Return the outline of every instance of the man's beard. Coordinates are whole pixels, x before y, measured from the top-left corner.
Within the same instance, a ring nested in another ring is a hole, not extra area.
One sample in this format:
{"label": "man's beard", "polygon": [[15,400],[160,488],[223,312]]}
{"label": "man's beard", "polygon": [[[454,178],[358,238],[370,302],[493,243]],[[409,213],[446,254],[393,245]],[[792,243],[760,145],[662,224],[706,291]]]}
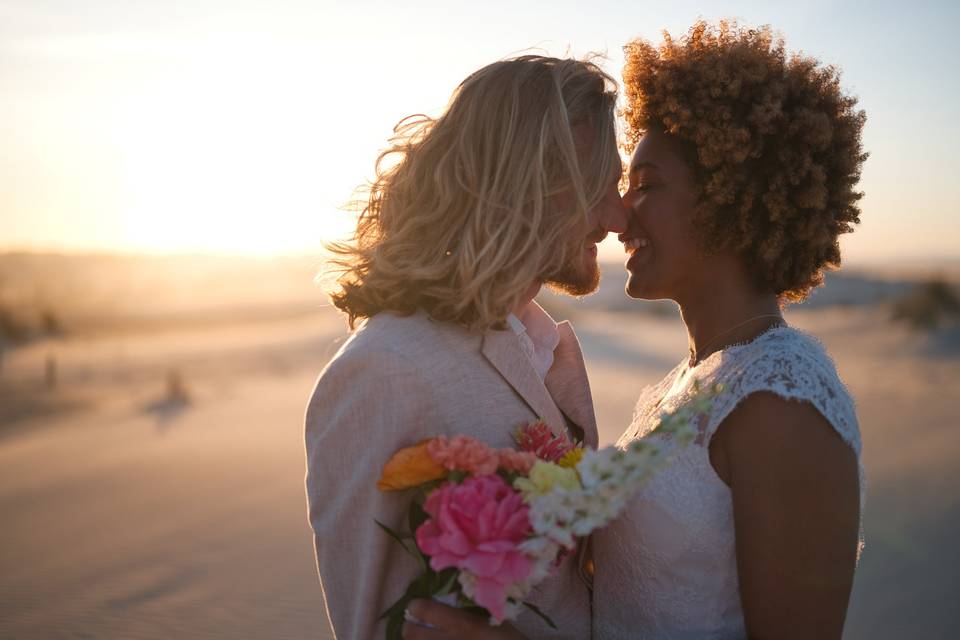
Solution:
{"label": "man's beard", "polygon": [[[584,263],[584,253],[583,246],[594,241],[595,234],[591,234],[586,240],[577,246],[569,249],[569,257],[562,266],[553,273],[546,276],[544,282],[552,291],[576,297],[592,294],[598,289],[600,281],[600,273],[599,266],[596,260],[589,260],[589,264]],[[606,235],[605,230],[599,239],[602,240]]]}
{"label": "man's beard", "polygon": [[598,289],[600,281],[600,273],[599,268],[595,266],[588,271],[570,265],[566,265],[544,282],[552,291],[576,297],[585,296],[593,293]]}

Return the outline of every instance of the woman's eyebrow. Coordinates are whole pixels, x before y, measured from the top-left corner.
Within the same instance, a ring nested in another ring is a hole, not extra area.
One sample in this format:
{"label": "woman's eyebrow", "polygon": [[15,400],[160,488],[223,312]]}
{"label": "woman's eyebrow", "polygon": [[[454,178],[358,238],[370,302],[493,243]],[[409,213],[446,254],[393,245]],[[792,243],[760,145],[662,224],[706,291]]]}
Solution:
{"label": "woman's eyebrow", "polygon": [[642,169],[646,168],[655,169],[659,169],[658,165],[654,163],[647,161],[642,161],[634,163],[630,166],[629,173],[633,173]]}

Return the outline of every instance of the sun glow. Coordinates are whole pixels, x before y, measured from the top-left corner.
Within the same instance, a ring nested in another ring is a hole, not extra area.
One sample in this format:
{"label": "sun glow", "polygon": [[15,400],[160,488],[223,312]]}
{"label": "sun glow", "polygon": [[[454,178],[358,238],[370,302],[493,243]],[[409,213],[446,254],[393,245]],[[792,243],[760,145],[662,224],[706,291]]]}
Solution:
{"label": "sun glow", "polygon": [[[31,0],[11,0],[0,6],[0,249],[269,254],[318,251],[323,241],[349,235],[354,216],[340,209],[373,173],[373,163],[398,120],[413,113],[439,114],[454,87],[470,72],[494,60],[531,49],[552,55],[583,55],[590,51],[608,52],[607,71],[619,75],[621,45],[638,34],[658,41],[660,28],[682,31],[703,10],[699,6],[643,7],[600,2],[584,13],[578,5],[421,3],[416,10],[397,3],[288,2],[273,6],[207,0],[179,3],[126,3],[89,0],[81,12]],[[832,30],[765,3],[747,3],[741,12],[745,21],[783,28],[792,46],[842,66],[845,80],[869,115],[864,141],[871,154],[863,172],[863,225],[842,243],[849,258],[878,260],[914,256],[957,256],[957,188],[950,172],[956,129],[957,85],[941,81],[942,69],[929,61],[953,60],[954,40],[947,31],[954,20],[914,12],[910,29],[900,26],[904,16],[879,8],[888,31],[870,25],[837,19]],[[901,54],[883,45],[900,32],[925,35]],[[611,240],[600,247],[604,257],[618,258],[620,248]]]}
{"label": "sun glow", "polygon": [[349,232],[351,216],[337,208],[349,199],[352,188],[363,180],[363,158],[350,151],[351,139],[327,119],[321,91],[296,79],[296,69],[278,55],[271,59],[260,55],[238,65],[235,52],[226,60],[221,46],[198,58],[203,61],[182,72],[174,69],[155,79],[146,89],[124,100],[112,140],[121,155],[128,225],[126,232],[130,245],[149,251],[177,249],[264,254],[308,249]]}
{"label": "sun glow", "polygon": [[[85,55],[104,60],[98,72],[112,77],[109,92],[95,92],[77,82],[75,100],[58,104],[39,100],[44,109],[20,116],[34,119],[37,130],[46,133],[28,139],[34,155],[56,170],[56,191],[46,191],[47,209],[72,213],[58,220],[59,247],[80,248],[90,245],[117,250],[153,253],[192,252],[262,255],[320,251],[323,242],[348,236],[355,215],[344,209],[355,189],[373,172],[373,161],[390,128],[385,121],[379,127],[365,105],[353,107],[350,118],[372,117],[365,135],[338,124],[343,103],[331,101],[330,77],[319,78],[317,58],[323,58],[322,46],[242,38],[233,40],[144,42],[110,39],[48,43],[40,52],[49,56]],[[30,228],[31,211],[18,211],[20,223],[5,240],[16,242],[18,235],[36,234],[38,221]],[[23,195],[22,207],[37,206],[37,198]],[[109,233],[103,233],[101,221],[108,221]],[[137,63],[119,62],[134,56]],[[43,184],[33,190],[44,193]]]}

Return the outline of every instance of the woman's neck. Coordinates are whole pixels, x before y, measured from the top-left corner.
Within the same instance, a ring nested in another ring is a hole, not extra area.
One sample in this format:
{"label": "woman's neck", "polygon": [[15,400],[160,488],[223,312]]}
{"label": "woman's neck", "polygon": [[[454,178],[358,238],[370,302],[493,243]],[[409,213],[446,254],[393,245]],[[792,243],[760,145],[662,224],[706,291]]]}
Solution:
{"label": "woman's neck", "polygon": [[773,326],[784,323],[778,299],[775,294],[758,292],[745,276],[711,278],[679,301],[681,315],[687,330],[691,367],[711,354],[727,346],[747,341],[754,338]]}

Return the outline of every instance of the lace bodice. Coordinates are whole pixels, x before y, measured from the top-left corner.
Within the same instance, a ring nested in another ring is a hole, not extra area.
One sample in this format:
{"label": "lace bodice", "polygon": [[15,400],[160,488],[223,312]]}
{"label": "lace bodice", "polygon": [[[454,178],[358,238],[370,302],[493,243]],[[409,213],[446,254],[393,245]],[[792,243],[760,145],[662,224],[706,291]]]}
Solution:
{"label": "lace bodice", "polygon": [[672,410],[691,398],[695,379],[702,385],[722,384],[724,389],[700,424],[700,437],[660,471],[634,496],[621,518],[594,535],[594,589],[596,637],[602,640],[625,638],[720,639],[746,638],[739,594],[736,564],[732,500],[729,488],[716,474],[709,460],[709,441],[719,426],[740,402],[754,392],[768,391],[786,399],[810,402],[860,457],[861,442],[854,404],[823,347],[815,338],[789,327],[775,327],[750,342],[716,352],[692,369],[683,362],[660,382],[643,390],[632,423],[617,444],[623,447],[636,438],[650,437],[661,412]]}

